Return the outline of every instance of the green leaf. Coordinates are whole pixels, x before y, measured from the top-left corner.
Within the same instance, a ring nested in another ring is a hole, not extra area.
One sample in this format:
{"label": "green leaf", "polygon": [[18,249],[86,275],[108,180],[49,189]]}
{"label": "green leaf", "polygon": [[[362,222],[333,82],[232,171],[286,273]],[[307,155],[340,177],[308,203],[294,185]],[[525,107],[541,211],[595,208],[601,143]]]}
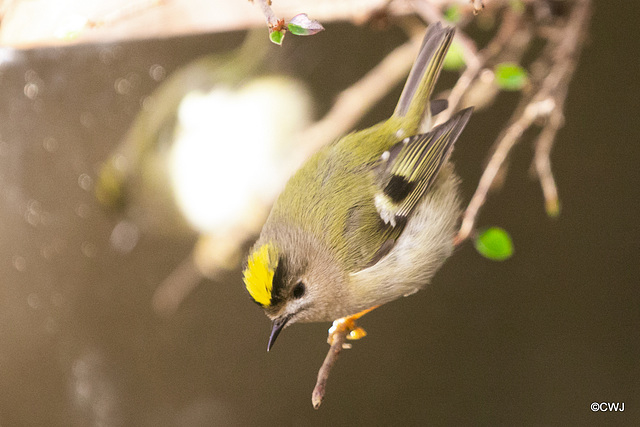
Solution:
{"label": "green leaf", "polygon": [[444,14],[444,19],[449,22],[453,23],[457,23],[461,20],[462,16],[462,14],[459,6],[457,5],[453,5],[446,9],[446,10]]}
{"label": "green leaf", "polygon": [[495,70],[496,82],[502,90],[511,91],[517,91],[522,89],[528,82],[528,76],[526,70],[517,64],[513,63],[503,63],[496,65]]}
{"label": "green leaf", "polygon": [[445,57],[443,64],[444,69],[452,71],[459,70],[466,65],[462,45],[454,39]]}
{"label": "green leaf", "polygon": [[318,21],[310,19],[306,14],[302,13],[293,17],[290,21],[287,27],[290,32],[295,35],[304,36],[313,35],[319,32],[324,30],[324,28]]}
{"label": "green leaf", "polygon": [[474,244],[477,251],[486,258],[496,261],[502,261],[510,258],[513,254],[513,245],[511,237],[504,229],[497,227],[491,227],[479,233],[475,240]]}
{"label": "green leaf", "polygon": [[296,35],[300,35],[304,36],[305,35],[309,35],[308,31],[302,27],[289,23],[288,25],[288,29],[292,34]]}
{"label": "green leaf", "polygon": [[271,31],[269,35],[271,41],[277,45],[281,45],[285,35],[285,32],[281,30],[276,30],[278,31]]}

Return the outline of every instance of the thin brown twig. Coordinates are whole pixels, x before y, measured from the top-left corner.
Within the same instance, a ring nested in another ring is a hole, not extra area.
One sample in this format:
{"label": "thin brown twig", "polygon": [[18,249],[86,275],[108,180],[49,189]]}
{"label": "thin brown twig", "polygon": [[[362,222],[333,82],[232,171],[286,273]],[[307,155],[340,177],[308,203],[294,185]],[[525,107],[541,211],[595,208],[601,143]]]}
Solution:
{"label": "thin brown twig", "polygon": [[467,61],[467,67],[458,80],[450,92],[448,99],[448,108],[438,116],[436,124],[443,123],[449,119],[461,106],[464,97],[468,92],[472,85],[476,82],[487,63],[500,53],[513,37],[522,24],[522,15],[507,9],[504,14],[502,23],[496,35],[488,45],[481,51],[475,55],[475,60],[470,63]]}
{"label": "thin brown twig", "polygon": [[[464,214],[461,226],[456,240],[457,244],[465,240],[471,235],[480,209],[486,200],[488,192],[493,182],[504,163],[511,149],[517,143],[524,132],[539,118],[549,118],[553,111],[559,110],[561,115],[568,86],[576,66],[579,53],[582,46],[590,15],[590,4],[588,0],[577,0],[574,5],[571,15],[567,20],[568,24],[558,37],[558,43],[553,50],[553,66],[533,95],[522,99],[507,128],[501,134],[489,162],[482,175],[477,188]],[[542,155],[549,155],[552,143],[547,141],[548,152],[542,151]],[[553,175],[543,173],[542,177],[548,178]],[[560,126],[562,122],[557,120],[555,126]],[[552,127],[547,132],[551,135]]]}
{"label": "thin brown twig", "polygon": [[532,166],[534,167],[541,185],[545,202],[545,208],[548,215],[555,218],[560,212],[560,205],[557,187],[552,170],[550,156],[558,131],[564,124],[564,108],[569,84],[576,69],[578,56],[583,45],[590,15],[589,3],[585,2],[572,19],[570,37],[559,36],[561,40],[560,46],[554,54],[555,60],[563,64],[563,68],[558,72],[559,76],[558,84],[562,83],[561,88],[555,92],[556,109],[550,115],[534,145],[535,153]]}
{"label": "thin brown twig", "polygon": [[202,275],[195,264],[193,252],[188,257],[183,260],[162,282],[156,289],[152,298],[152,306],[156,314],[161,316],[167,318],[175,313],[182,302],[198,285],[202,279]]}
{"label": "thin brown twig", "polygon": [[273,28],[278,25],[278,19],[271,7],[271,0],[249,0],[253,2],[254,1],[258,3],[265,17],[269,29]]}
{"label": "thin brown twig", "polygon": [[421,36],[416,35],[406,42],[392,51],[361,79],[340,93],[329,112],[320,120],[300,133],[305,142],[304,146],[297,156],[296,167],[321,147],[351,130],[357,123],[371,108],[406,76],[415,58],[421,42]]}
{"label": "thin brown twig", "polygon": [[499,138],[495,149],[482,175],[477,188],[465,212],[461,226],[455,243],[458,244],[470,236],[475,224],[475,220],[480,209],[484,203],[487,195],[495,179],[513,147],[519,140],[522,135],[534,122],[538,118],[549,113],[554,106],[553,102],[549,100],[533,103],[528,103],[525,108],[520,108],[518,113],[514,114],[511,124],[504,130]]}
{"label": "thin brown twig", "polygon": [[329,351],[318,373],[317,381],[312,394],[312,403],[315,409],[318,409],[322,402],[324,395],[329,374],[339,354],[343,349],[350,348],[350,344],[346,344],[346,339],[356,340],[366,336],[366,332],[361,328],[356,325],[357,320],[366,314],[380,306],[373,306],[356,314],[335,320],[329,331],[328,341],[330,345]]}
{"label": "thin brown twig", "polygon": [[551,166],[550,155],[557,133],[564,123],[563,107],[558,105],[550,115],[546,123],[534,145],[535,149],[534,162],[535,170],[539,178],[545,201],[545,208],[549,216],[554,217],[558,216],[560,208],[557,186],[553,174]]}
{"label": "thin brown twig", "polygon": [[320,406],[323,400],[326,388],[326,384],[331,370],[339,355],[344,348],[346,341],[348,332],[345,330],[338,333],[334,334],[334,338],[329,350],[318,373],[316,384],[312,393],[312,402],[314,409],[318,409]]}

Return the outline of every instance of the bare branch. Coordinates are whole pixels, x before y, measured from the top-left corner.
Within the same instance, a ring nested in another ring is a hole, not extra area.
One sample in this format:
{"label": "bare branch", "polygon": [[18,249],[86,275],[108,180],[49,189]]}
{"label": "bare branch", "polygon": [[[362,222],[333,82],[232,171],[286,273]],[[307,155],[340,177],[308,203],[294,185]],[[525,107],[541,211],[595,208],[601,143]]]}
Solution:
{"label": "bare branch", "polygon": [[493,58],[497,56],[505,50],[505,46],[509,44],[514,38],[514,34],[522,27],[523,16],[510,10],[506,10],[503,17],[503,21],[496,35],[492,40],[487,47],[477,54],[473,56],[474,60],[471,62],[467,62],[467,67],[456,83],[449,95],[448,100],[449,105],[447,109],[437,117],[437,124],[445,122],[451,117],[453,113],[460,109],[464,97],[469,91],[472,86],[481,77],[481,72]]}
{"label": "bare branch", "polygon": [[535,150],[534,163],[535,169],[541,184],[545,201],[545,208],[549,216],[556,217],[559,213],[560,207],[557,188],[551,167],[550,154],[558,131],[564,123],[564,118],[562,106],[557,106],[551,114],[539,136],[535,143]]}
{"label": "bare branch", "polygon": [[249,0],[253,2],[254,1],[258,3],[266,19],[267,24],[269,29],[275,27],[278,23],[278,19],[273,11],[271,7],[271,0]]}
{"label": "bare branch", "polygon": [[322,365],[318,372],[317,381],[312,394],[312,402],[314,409],[318,409],[323,401],[327,381],[331,370],[340,353],[344,348],[348,331],[342,331],[334,335],[334,339]]}
{"label": "bare branch", "polygon": [[542,102],[528,104],[525,108],[519,108],[520,112],[514,115],[511,123],[502,133],[497,142],[496,148],[491,157],[489,162],[482,175],[477,188],[465,212],[461,226],[455,243],[458,244],[467,238],[471,233],[475,224],[475,220],[480,209],[484,203],[487,195],[494,181],[506,159],[510,151],[519,140],[522,135],[533,123],[538,117],[548,114],[550,109],[554,108],[553,102]]}
{"label": "bare branch", "polygon": [[319,371],[315,388],[312,394],[312,403],[315,409],[318,409],[322,402],[324,396],[326,385],[330,371],[336,361],[339,354],[343,349],[350,348],[350,344],[345,343],[346,339],[355,340],[365,337],[367,333],[360,327],[356,326],[356,321],[379,306],[375,306],[344,318],[335,320],[332,326],[329,330],[328,341],[330,345],[330,349]]}
{"label": "bare branch", "polygon": [[307,129],[303,131],[300,138],[306,141],[304,146],[298,154],[298,160],[294,163],[296,167],[313,153],[326,144],[350,131],[363,116],[407,75],[418,51],[421,41],[421,36],[416,35],[402,45],[396,48],[362,78],[351,86],[340,93],[329,112],[320,120]]}
{"label": "bare branch", "polygon": [[542,169],[537,169],[543,186],[547,203],[557,204],[557,193],[551,172],[549,156],[553,139],[562,123],[562,112],[569,83],[577,65],[578,56],[582,47],[590,16],[590,2],[586,0],[579,0],[574,3],[573,10],[567,20],[567,24],[561,32],[557,34],[556,39],[548,41],[552,65],[550,70],[545,70],[546,75],[537,89],[532,90],[533,94],[522,99],[508,126],[498,139],[496,147],[482,176],[478,186],[463,216],[462,224],[456,239],[457,244],[468,238],[473,230],[478,213],[485,201],[489,190],[511,149],[516,144],[523,133],[539,118],[549,118],[549,127],[543,132],[538,140],[538,163]]}
{"label": "bare branch", "polygon": [[180,305],[193,290],[197,287],[203,276],[196,266],[192,253],[183,260],[179,266],[174,269],[168,277],[164,279],[160,285],[155,290],[152,300],[152,305],[155,313],[163,317],[168,317],[174,314]]}
{"label": "bare branch", "polygon": [[548,215],[555,218],[559,213],[560,205],[557,187],[552,173],[550,156],[557,133],[564,124],[564,108],[569,84],[576,69],[578,57],[583,46],[590,14],[589,5],[587,1],[582,7],[578,8],[568,31],[570,37],[565,37],[565,33],[560,35],[560,45],[553,58],[561,64],[555,72],[558,76],[557,80],[560,87],[554,94],[556,107],[549,117],[535,143],[535,154],[532,166],[534,167],[539,179],[545,200],[545,208]]}

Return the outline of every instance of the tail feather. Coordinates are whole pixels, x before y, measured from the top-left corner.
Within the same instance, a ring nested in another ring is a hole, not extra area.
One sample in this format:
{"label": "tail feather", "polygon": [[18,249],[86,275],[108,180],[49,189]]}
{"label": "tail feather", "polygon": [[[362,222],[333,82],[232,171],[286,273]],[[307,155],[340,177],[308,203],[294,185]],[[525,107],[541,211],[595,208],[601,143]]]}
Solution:
{"label": "tail feather", "polygon": [[443,60],[450,45],[455,31],[454,27],[443,27],[439,22],[429,26],[418,55],[415,61],[394,112],[394,116],[414,118],[420,122],[429,106],[428,101],[441,69]]}

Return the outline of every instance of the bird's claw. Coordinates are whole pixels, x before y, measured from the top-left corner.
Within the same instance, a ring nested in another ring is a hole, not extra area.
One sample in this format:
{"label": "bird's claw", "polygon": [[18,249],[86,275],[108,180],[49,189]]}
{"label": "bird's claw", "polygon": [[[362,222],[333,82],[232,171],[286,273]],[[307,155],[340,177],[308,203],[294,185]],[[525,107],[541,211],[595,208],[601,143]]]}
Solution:
{"label": "bird's claw", "polygon": [[[366,331],[362,328],[356,325],[356,320],[377,307],[375,306],[356,314],[335,320],[328,332],[328,342],[331,346],[336,341],[336,337],[343,334],[348,340],[359,340],[367,335]],[[343,344],[343,348],[350,348],[350,344]]]}
{"label": "bird's claw", "polygon": [[[338,335],[344,334],[345,338],[351,340],[357,340],[366,336],[366,332],[363,328],[356,326],[354,317],[345,317],[334,321],[332,326],[329,330],[328,337],[328,344],[333,345],[336,340]],[[351,348],[350,344],[343,343],[343,348]]]}

